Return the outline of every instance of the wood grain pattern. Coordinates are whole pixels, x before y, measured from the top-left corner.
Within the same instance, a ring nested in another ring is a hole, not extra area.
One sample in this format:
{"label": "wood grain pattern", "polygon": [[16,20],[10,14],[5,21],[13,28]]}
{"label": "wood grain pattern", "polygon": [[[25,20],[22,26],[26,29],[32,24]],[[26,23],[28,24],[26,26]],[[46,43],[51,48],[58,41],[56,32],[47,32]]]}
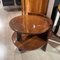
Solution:
{"label": "wood grain pattern", "polygon": [[21,6],[22,14],[23,16],[25,13],[25,2],[24,4],[25,0],[21,0],[21,4],[22,8]]}
{"label": "wood grain pattern", "polygon": [[[19,48],[17,49],[26,50],[33,50],[38,48],[42,48],[45,52],[46,48],[46,47],[48,39],[48,35],[50,28],[52,24],[52,23],[51,19],[48,18],[44,15],[37,14],[35,15],[31,14],[33,15],[24,15],[15,17],[11,20],[9,24],[10,24],[10,27],[15,31],[12,36],[12,40],[14,44]],[[18,33],[18,34],[17,35],[17,33]],[[20,38],[17,38],[18,37]]]}
{"label": "wood grain pattern", "polygon": [[50,27],[50,19],[40,16],[32,15],[26,15],[24,16],[18,16],[14,18],[10,21],[10,26],[13,30],[17,32],[24,33],[34,34],[38,34],[41,33],[39,34],[46,32]]}
{"label": "wood grain pattern", "polygon": [[46,14],[48,5],[48,0],[22,0],[22,9],[23,7],[22,11],[23,9],[23,14],[29,15],[27,14],[33,12],[36,13]]}
{"label": "wood grain pattern", "polygon": [[60,3],[58,6],[58,10],[60,11]]}
{"label": "wood grain pattern", "polygon": [[47,41],[45,41],[42,39],[36,36],[33,37],[27,40],[17,41],[17,35],[15,31],[12,36],[12,40],[15,45],[22,50],[32,50],[36,49],[40,47],[41,48],[46,45]]}

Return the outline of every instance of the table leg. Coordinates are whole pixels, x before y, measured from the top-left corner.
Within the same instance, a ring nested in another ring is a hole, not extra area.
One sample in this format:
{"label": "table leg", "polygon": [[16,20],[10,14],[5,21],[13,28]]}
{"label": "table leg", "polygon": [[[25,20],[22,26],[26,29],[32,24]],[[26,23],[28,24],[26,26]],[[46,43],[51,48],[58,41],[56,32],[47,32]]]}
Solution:
{"label": "table leg", "polygon": [[20,41],[22,40],[21,33],[18,33],[17,31],[17,40]]}

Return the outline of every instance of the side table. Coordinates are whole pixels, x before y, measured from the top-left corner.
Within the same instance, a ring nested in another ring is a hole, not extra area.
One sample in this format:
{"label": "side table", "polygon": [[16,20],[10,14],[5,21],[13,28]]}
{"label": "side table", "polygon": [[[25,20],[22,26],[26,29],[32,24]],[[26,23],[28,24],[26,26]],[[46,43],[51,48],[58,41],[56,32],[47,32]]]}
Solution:
{"label": "side table", "polygon": [[25,15],[23,16],[18,16],[12,19],[9,24],[10,26],[14,31],[13,35],[12,36],[12,40],[14,44],[19,48],[17,49],[24,50],[33,50],[39,48],[43,48],[41,49],[46,50],[46,47],[48,39],[50,29],[51,25],[50,21],[51,23],[51,19],[50,19],[46,17],[34,15]]}

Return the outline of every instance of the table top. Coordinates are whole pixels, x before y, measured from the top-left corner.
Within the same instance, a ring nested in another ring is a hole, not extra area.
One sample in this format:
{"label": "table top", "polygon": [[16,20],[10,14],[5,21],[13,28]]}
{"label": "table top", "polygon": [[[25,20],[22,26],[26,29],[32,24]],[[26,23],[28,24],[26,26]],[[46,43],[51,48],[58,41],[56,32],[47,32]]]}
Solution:
{"label": "table top", "polygon": [[9,24],[12,29],[17,32],[22,33],[34,34],[38,34],[46,32],[50,27],[50,23],[51,19],[46,18],[46,17],[34,15],[22,15],[24,16],[19,16],[15,17],[11,20]]}

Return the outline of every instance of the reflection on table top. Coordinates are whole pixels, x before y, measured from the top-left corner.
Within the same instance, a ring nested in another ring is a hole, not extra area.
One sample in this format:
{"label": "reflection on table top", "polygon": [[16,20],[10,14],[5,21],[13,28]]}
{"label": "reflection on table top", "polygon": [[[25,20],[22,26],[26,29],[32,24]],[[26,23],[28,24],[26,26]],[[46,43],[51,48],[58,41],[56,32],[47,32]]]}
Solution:
{"label": "reflection on table top", "polygon": [[10,21],[10,26],[13,30],[21,33],[25,33],[36,34],[46,32],[50,27],[50,19],[49,19],[45,17],[33,15],[26,15],[24,16],[18,16],[14,18]]}

